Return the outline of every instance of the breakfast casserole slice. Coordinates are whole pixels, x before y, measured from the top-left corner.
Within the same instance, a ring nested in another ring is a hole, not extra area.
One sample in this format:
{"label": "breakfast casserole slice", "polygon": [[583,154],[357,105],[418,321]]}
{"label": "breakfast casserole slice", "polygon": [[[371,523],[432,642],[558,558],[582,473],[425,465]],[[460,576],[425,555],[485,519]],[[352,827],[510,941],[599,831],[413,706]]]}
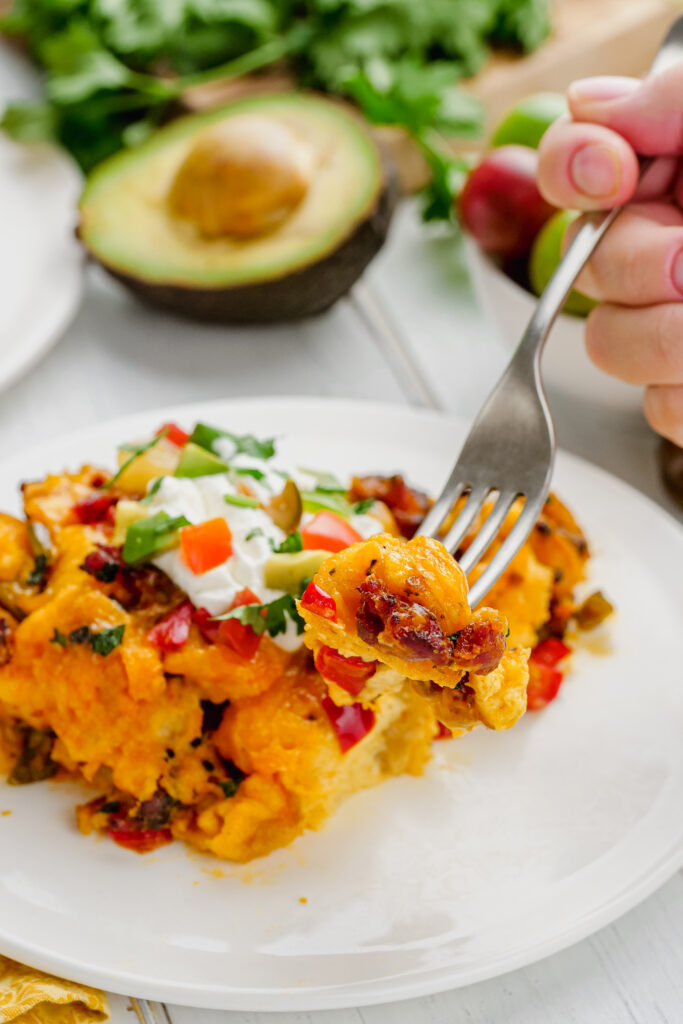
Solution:
{"label": "breakfast casserole slice", "polygon": [[87,787],[76,817],[81,832],[102,832],[125,849],[144,853],[177,839],[223,859],[244,862],[283,846],[309,828],[319,828],[345,797],[399,773],[421,774],[434,741],[479,725],[507,729],[524,712],[528,647],[531,652],[530,707],[541,708],[556,696],[562,679],[565,628],[571,616],[597,621],[606,609],[596,594],[589,608],[577,609],[572,595],[588,554],[584,539],[564,506],[550,500],[533,535],[488,597],[491,607],[470,611],[463,572],[438,541],[413,537],[430,503],[399,476],[354,478],[349,488],[328,472],[278,466],[273,442],[197,424],[192,433],[167,423],[150,438],[121,446],[117,473],[91,466],[24,484],[22,517],[0,515],[0,768],[12,786],[70,777]]}
{"label": "breakfast casserole slice", "polygon": [[467,580],[462,570],[439,541],[421,535],[408,541],[383,534],[347,548],[325,560],[301,598],[299,609],[306,623],[305,642],[314,652],[316,666],[327,682],[332,699],[342,706],[355,701],[371,702],[381,693],[401,688],[407,679],[413,682],[418,693],[430,704],[439,722],[452,730],[468,730],[481,722],[494,730],[510,728],[526,710],[527,648],[506,649],[507,621],[497,610],[486,608],[471,612],[467,600]]}

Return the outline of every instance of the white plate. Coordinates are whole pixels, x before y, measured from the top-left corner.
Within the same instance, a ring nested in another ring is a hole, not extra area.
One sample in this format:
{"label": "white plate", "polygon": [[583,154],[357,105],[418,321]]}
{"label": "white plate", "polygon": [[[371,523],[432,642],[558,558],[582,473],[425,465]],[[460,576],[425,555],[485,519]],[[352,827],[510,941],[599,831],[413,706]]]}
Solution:
{"label": "white plate", "polygon": [[[0,819],[0,950],[23,961],[111,990],[195,1006],[262,1011],[348,1007],[428,994],[503,973],[562,949],[612,920],[651,892],[683,865],[683,693],[680,652],[683,534],[663,512],[628,487],[575,457],[559,456],[555,486],[577,512],[593,544],[592,581],[612,597],[620,609],[610,628],[612,654],[576,653],[573,672],[555,703],[503,735],[480,730],[463,739],[438,745],[424,778],[399,778],[349,800],[319,833],[302,836],[290,847],[242,868],[220,864],[176,844],[139,858],[102,839],[80,837],[73,822],[79,787],[50,783],[20,788],[0,787],[0,807],[13,813]],[[436,490],[448,471],[464,425],[434,414],[349,402],[265,399],[204,404],[135,416],[59,440],[0,464],[0,508],[16,508],[18,481],[92,459],[111,464],[114,445],[174,418],[188,425],[198,418],[263,435],[282,435],[281,455],[296,464],[328,466],[338,472],[403,470],[415,482]]]}
{"label": "white plate", "polygon": [[[29,369],[57,341],[75,314],[81,297],[84,261],[81,248],[74,237],[77,199],[82,186],[80,174],[67,156],[55,147],[43,144],[19,145],[0,132],[0,279],[2,283],[2,301],[0,305],[0,389],[6,387]],[[19,58],[5,44],[0,46],[0,112],[7,101],[32,94],[31,78]]]}

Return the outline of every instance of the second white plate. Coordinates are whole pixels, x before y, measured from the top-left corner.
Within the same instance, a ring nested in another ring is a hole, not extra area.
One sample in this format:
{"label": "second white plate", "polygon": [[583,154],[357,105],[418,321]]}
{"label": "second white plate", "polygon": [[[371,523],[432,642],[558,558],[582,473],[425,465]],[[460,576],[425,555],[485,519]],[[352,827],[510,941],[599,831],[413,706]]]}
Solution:
{"label": "second white plate", "polygon": [[[0,789],[0,843],[0,951],[43,968],[112,990],[176,1003],[235,1010],[310,1010],[389,1001],[428,994],[500,974],[562,949],[614,919],[662,883],[683,864],[683,692],[680,656],[682,532],[661,510],[615,479],[575,458],[560,455],[554,486],[573,508],[592,542],[591,584],[603,588],[619,608],[609,628],[611,653],[579,651],[558,699],[542,713],[528,715],[508,734],[481,731],[437,747],[424,778],[400,778],[350,799],[319,833],[303,835],[291,847],[241,868],[189,854],[179,843],[142,858],[76,831],[72,806],[83,797],[78,787],[48,784]],[[283,461],[328,467],[338,473],[403,471],[415,482],[436,491],[448,472],[465,427],[453,419],[387,406],[299,399],[219,402],[135,416],[56,441],[0,464],[0,509],[18,508],[18,482],[88,460],[111,465],[115,446],[172,419],[188,425],[198,419],[262,435],[278,434]]]}
{"label": "second white plate", "polygon": [[[82,183],[80,174],[69,158],[56,147],[44,144],[23,145],[13,142],[0,131],[0,278],[2,282],[2,302],[0,306],[0,389],[9,385],[32,366],[58,339],[75,314],[81,298],[84,260],[81,248],[74,236],[77,202]],[[8,99],[31,96],[33,77],[25,62],[5,44],[0,44],[0,112]]]}

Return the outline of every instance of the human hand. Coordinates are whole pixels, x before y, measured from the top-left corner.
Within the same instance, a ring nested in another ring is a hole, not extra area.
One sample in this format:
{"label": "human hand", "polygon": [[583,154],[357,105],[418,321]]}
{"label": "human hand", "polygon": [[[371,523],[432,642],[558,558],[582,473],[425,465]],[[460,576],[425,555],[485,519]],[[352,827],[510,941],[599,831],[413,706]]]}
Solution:
{"label": "human hand", "polygon": [[[586,343],[590,357],[601,369],[627,382],[645,386],[644,409],[652,428],[683,447],[683,65],[644,81],[617,77],[592,78],[573,83],[568,92],[570,117],[562,118],[548,129],[539,148],[539,188],[553,205],[586,211],[607,209],[625,203],[630,204],[605,237],[576,283],[579,290],[603,303],[592,311],[586,324]],[[636,153],[659,158],[639,186],[639,165]]]}

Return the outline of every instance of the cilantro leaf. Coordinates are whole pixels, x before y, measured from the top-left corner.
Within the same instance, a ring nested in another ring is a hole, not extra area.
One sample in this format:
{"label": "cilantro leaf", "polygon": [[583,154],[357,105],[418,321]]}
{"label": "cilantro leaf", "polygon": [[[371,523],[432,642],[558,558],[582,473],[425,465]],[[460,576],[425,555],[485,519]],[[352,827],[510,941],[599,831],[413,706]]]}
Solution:
{"label": "cilantro leaf", "polygon": [[117,626],[106,629],[96,633],[91,634],[90,642],[93,652],[104,657],[108,656],[114,649],[122,643],[125,630],[125,623]]}
{"label": "cilantro leaf", "polygon": [[36,555],[33,569],[27,577],[27,585],[36,586],[42,584],[45,578],[48,566],[48,561],[47,554],[40,554]]}
{"label": "cilantro leaf", "polygon": [[274,456],[275,452],[274,439],[259,440],[250,434],[240,435],[204,424],[198,423],[195,427],[189,441],[215,454],[218,454],[214,446],[216,441],[220,439],[227,439],[233,442],[235,446],[235,455],[241,454],[260,459],[267,460]]}
{"label": "cilantro leaf", "polygon": [[16,141],[30,143],[48,141],[56,141],[58,134],[59,118],[56,109],[48,102],[39,101],[35,102],[10,103],[6,106],[0,122],[0,128]]}
{"label": "cilantro leaf", "polygon": [[296,624],[298,634],[302,633],[304,628],[304,622],[297,610],[295,598],[291,595],[286,594],[268,603],[244,605],[239,606],[215,618],[215,622],[234,618],[246,625],[250,626],[256,635],[261,635],[266,632],[273,636],[286,632],[288,616]]}
{"label": "cilantro leaf", "polygon": [[273,541],[270,541],[271,547],[274,553],[296,553],[303,550],[303,540],[300,532],[297,530],[288,535],[279,545],[275,545]]}
{"label": "cilantro leaf", "polygon": [[59,629],[55,627],[52,637],[50,639],[50,643],[60,646],[64,648],[67,646],[68,642],[66,635],[59,630]]}
{"label": "cilantro leaf", "polygon": [[374,498],[361,499],[353,505],[353,511],[355,515],[364,515],[368,510],[374,506],[375,502]]}
{"label": "cilantro leaf", "polygon": [[166,513],[161,511],[155,515],[133,523],[128,529],[122,551],[123,560],[128,564],[134,564],[148,560],[153,555],[166,548],[173,539],[175,534],[183,527],[190,525],[189,521],[183,515],[172,518]]}

